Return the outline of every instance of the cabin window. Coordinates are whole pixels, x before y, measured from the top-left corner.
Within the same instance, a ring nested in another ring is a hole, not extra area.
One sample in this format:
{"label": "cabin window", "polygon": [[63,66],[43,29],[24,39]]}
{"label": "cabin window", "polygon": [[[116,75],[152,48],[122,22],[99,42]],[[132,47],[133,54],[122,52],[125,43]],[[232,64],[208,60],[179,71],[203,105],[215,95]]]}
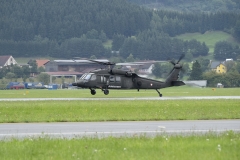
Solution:
{"label": "cabin window", "polygon": [[110,76],[109,79],[110,82],[115,82],[115,77],[114,76]]}
{"label": "cabin window", "polygon": [[102,76],[101,77],[101,81],[102,83],[106,83],[106,77]]}
{"label": "cabin window", "polygon": [[120,76],[116,76],[116,82],[121,82],[121,77]]}

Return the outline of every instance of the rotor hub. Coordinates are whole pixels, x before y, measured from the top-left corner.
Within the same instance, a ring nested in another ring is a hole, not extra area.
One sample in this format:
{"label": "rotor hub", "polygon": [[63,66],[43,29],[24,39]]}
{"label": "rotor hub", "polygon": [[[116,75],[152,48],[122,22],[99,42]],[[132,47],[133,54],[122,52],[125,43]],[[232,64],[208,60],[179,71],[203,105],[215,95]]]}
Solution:
{"label": "rotor hub", "polygon": [[177,69],[181,69],[183,67],[179,64],[175,64],[174,68]]}

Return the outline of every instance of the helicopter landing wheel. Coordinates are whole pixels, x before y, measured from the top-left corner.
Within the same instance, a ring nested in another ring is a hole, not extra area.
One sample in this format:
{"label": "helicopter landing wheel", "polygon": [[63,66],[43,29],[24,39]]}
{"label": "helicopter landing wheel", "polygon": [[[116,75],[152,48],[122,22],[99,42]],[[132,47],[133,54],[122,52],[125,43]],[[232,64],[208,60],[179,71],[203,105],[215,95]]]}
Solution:
{"label": "helicopter landing wheel", "polygon": [[92,89],[90,90],[92,91],[90,91],[92,95],[95,95],[96,93],[96,91]]}
{"label": "helicopter landing wheel", "polygon": [[108,95],[109,94],[109,90],[107,89],[105,89],[104,92],[105,95]]}
{"label": "helicopter landing wheel", "polygon": [[158,90],[158,89],[156,89],[157,93],[158,91],[159,97],[162,97],[162,95]]}

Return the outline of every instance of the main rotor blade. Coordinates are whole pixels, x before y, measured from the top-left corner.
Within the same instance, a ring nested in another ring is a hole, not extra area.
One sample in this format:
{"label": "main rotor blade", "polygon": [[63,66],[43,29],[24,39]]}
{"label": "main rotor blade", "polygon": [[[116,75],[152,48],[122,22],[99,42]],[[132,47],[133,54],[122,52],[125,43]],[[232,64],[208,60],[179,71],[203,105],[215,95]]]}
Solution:
{"label": "main rotor blade", "polygon": [[177,62],[177,64],[185,57],[185,53],[184,55],[183,53]]}
{"label": "main rotor blade", "polygon": [[104,62],[92,60],[87,60],[89,61],[97,63],[104,65],[115,65],[115,63],[109,62]]}
{"label": "main rotor blade", "polygon": [[175,68],[173,66],[173,69],[169,72],[168,76],[172,73]]}

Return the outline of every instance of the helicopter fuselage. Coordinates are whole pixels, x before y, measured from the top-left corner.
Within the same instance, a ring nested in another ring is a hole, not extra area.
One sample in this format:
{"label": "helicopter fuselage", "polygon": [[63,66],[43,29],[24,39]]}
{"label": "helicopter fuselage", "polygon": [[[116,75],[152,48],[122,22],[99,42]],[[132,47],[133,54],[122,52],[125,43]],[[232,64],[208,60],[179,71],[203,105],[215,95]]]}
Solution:
{"label": "helicopter fuselage", "polygon": [[75,83],[72,85],[77,86],[83,88],[87,88],[94,89],[98,88],[103,89],[107,88],[110,89],[157,89],[164,88],[164,82],[154,80],[146,78],[140,77],[134,73],[135,74],[126,71],[118,70],[113,70],[111,74],[106,70],[100,70],[96,71],[93,71],[89,73],[82,75],[82,77]]}
{"label": "helicopter fuselage", "polygon": [[109,89],[157,89],[164,88],[164,82],[154,80],[141,77],[133,77],[135,78],[125,76],[123,75],[113,75],[101,74],[89,73],[85,75],[84,75],[75,83],[72,85],[77,86],[83,88],[90,88],[94,89],[95,88],[99,88],[101,89],[106,87],[106,84]]}
{"label": "helicopter fuselage", "polygon": [[[141,89],[155,89],[158,93],[161,98],[162,96],[158,89],[175,86],[178,86],[185,85],[185,83],[181,81],[178,81],[179,75],[179,73],[182,67],[179,63],[180,61],[184,56],[185,55],[182,55],[177,62],[171,61],[171,62],[174,66],[168,77],[166,78],[165,82],[160,81],[152,79],[144,78],[137,75],[136,73],[129,71],[119,69],[115,69],[112,67],[109,69],[105,69],[95,70],[88,73],[83,74],[78,81],[71,85],[76,86],[82,88],[89,88],[92,95],[95,95],[96,93],[95,89],[99,88],[103,91],[105,95],[109,95],[109,89],[137,89],[138,91]],[[90,60],[90,61],[98,63],[105,65],[109,65],[113,67],[114,63],[110,63],[100,62],[92,60]]]}

